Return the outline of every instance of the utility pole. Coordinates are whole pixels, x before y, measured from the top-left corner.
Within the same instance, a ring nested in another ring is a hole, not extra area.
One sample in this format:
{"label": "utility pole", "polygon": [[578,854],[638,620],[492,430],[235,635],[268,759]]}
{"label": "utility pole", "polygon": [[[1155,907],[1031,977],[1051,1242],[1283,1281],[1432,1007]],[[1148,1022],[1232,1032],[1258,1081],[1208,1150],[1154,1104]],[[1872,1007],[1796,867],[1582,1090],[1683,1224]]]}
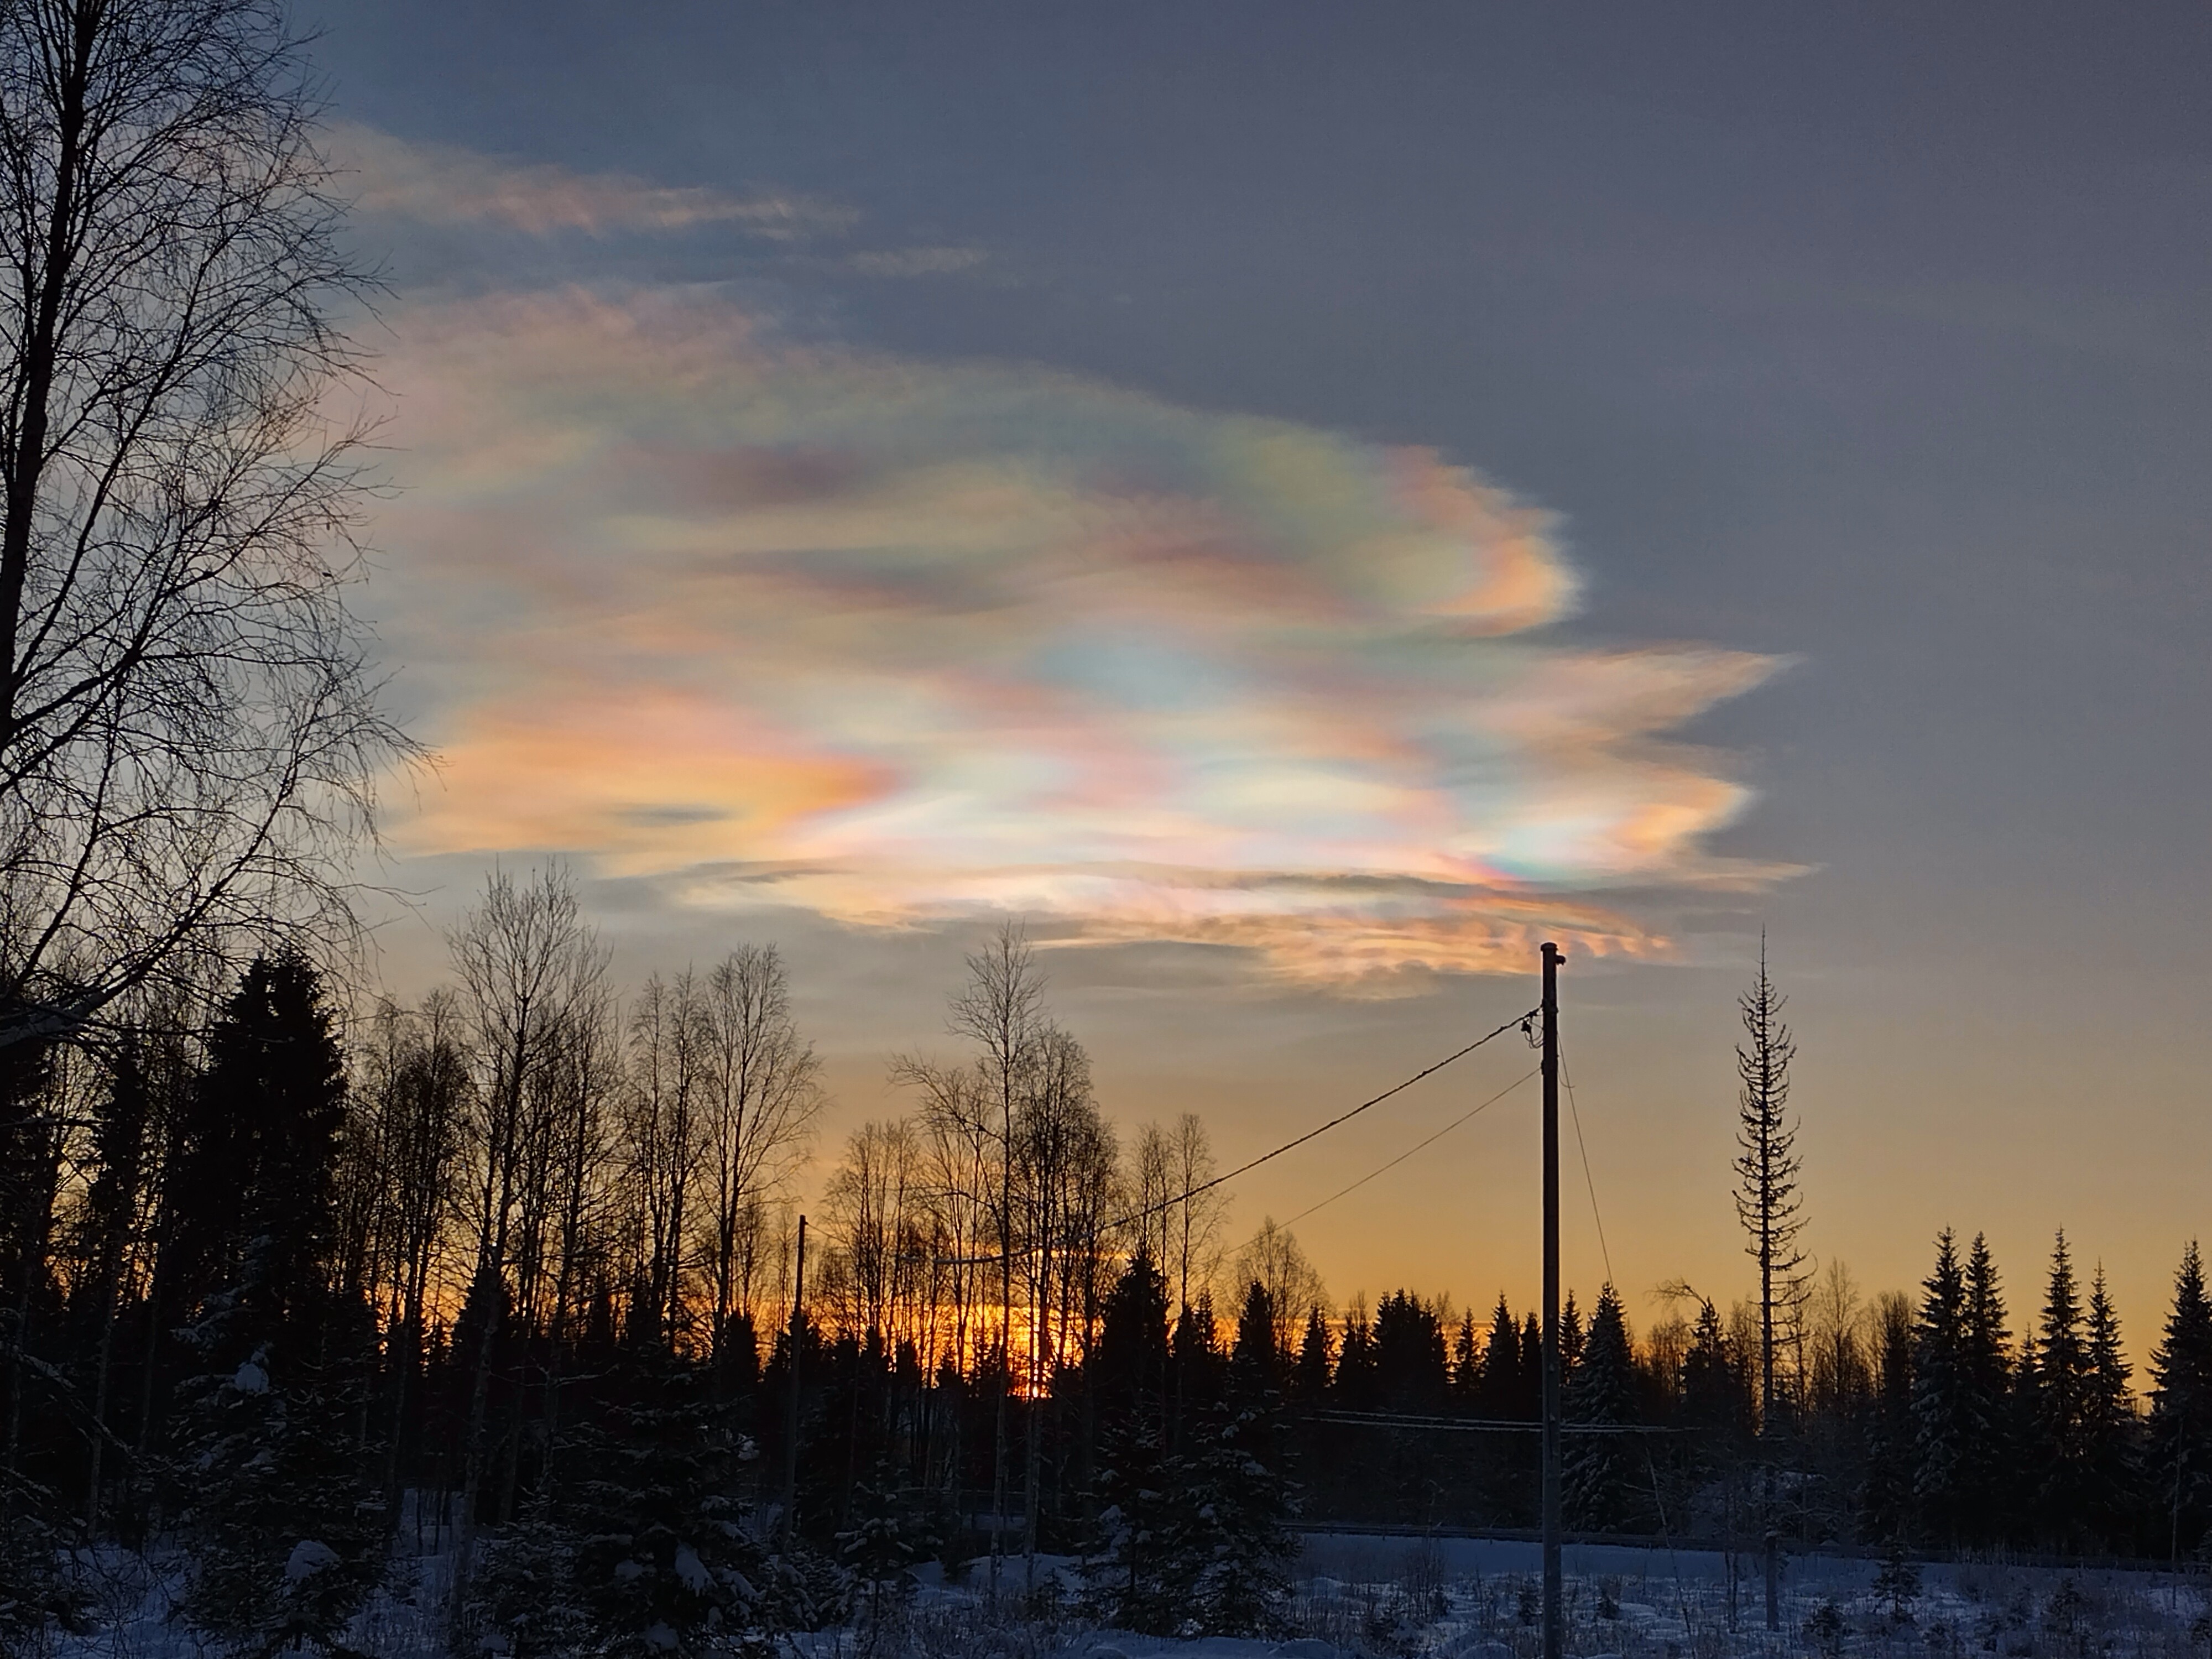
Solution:
{"label": "utility pole", "polygon": [[782,1528],[787,1540],[793,1536],[795,1527],[796,1481],[800,1418],[799,1398],[800,1358],[804,1328],[803,1296],[806,1218],[802,1213],[798,1219],[796,1256],[787,1346],[786,1436],[784,1463]]}
{"label": "utility pole", "polygon": [[1543,1590],[1543,1659],[1563,1659],[1564,1635],[1561,1555],[1561,1478],[1560,1458],[1562,1387],[1559,1326],[1560,1313],[1558,969],[1563,958],[1555,943],[1542,944],[1542,1060],[1543,1247],[1541,1514]]}

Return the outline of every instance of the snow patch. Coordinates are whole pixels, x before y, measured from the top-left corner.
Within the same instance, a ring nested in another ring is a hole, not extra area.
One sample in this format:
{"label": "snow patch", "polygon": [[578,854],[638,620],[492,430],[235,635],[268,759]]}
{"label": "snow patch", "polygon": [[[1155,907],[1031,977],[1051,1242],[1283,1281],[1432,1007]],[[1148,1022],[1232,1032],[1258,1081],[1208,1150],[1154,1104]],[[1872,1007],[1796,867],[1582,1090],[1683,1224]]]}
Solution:
{"label": "snow patch", "polygon": [[687,1589],[696,1594],[705,1594],[712,1589],[714,1581],[711,1574],[692,1547],[680,1543],[674,1556],[673,1569],[679,1582]]}
{"label": "snow patch", "polygon": [[232,1380],[232,1387],[241,1395],[264,1395],[269,1389],[269,1377],[265,1370],[252,1358],[240,1363]]}
{"label": "snow patch", "polygon": [[341,1559],[335,1550],[319,1540],[309,1539],[296,1542],[289,1555],[283,1571],[288,1583],[297,1583],[339,1564]]}

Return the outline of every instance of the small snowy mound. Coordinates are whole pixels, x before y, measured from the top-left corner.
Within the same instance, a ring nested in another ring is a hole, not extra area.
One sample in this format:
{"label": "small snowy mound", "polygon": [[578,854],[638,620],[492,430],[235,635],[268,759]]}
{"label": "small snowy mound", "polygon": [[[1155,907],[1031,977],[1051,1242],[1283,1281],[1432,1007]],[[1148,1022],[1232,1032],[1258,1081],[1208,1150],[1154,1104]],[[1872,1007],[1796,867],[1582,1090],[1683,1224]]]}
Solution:
{"label": "small snowy mound", "polygon": [[682,1543],[675,1553],[673,1566],[676,1576],[684,1587],[696,1594],[705,1594],[712,1588],[714,1581],[711,1574],[691,1546]]}
{"label": "small snowy mound", "polygon": [[338,1565],[341,1559],[334,1549],[319,1540],[309,1539],[298,1541],[289,1553],[284,1569],[284,1577],[288,1583],[296,1584],[329,1568]]}
{"label": "small snowy mound", "polygon": [[268,1392],[269,1378],[265,1369],[251,1358],[240,1363],[232,1380],[232,1387],[240,1393],[248,1395],[260,1395]]}

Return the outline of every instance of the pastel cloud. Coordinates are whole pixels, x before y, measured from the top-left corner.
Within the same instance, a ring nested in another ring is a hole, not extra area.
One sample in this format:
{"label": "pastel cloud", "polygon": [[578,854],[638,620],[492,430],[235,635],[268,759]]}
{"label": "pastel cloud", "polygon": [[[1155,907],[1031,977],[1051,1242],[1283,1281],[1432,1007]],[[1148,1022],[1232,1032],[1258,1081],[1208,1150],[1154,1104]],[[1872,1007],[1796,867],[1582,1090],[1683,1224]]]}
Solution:
{"label": "pastel cloud", "polygon": [[553,164],[512,161],[458,146],[409,140],[359,124],[338,123],[330,129],[327,147],[346,175],[341,185],[358,212],[446,225],[489,225],[541,237],[569,231],[599,237],[621,232],[678,231],[710,224],[732,224],[756,236],[782,242],[849,228],[858,216],[849,209],[784,191],[740,197],[708,187],[662,185],[619,172],[578,173]]}
{"label": "pastel cloud", "polygon": [[1664,955],[1669,942],[1598,900],[1606,890],[1755,882],[1765,873],[1711,857],[1703,843],[1747,801],[1707,755],[1665,741],[1665,732],[1771,672],[1771,659],[1702,647],[1583,651],[1531,634],[1571,611],[1577,586],[1543,515],[1425,452],[1379,447],[1280,422],[1202,413],[1040,368],[930,362],[773,344],[725,301],[659,292],[501,296],[408,314],[380,378],[402,395],[394,433],[408,483],[376,532],[410,605],[386,625],[434,707],[427,731],[447,764],[392,836],[408,852],[563,848],[708,904],[797,904],[849,924],[904,927],[997,908],[1023,911],[1066,937],[1237,946],[1277,975],[1346,985],[1410,969],[1516,969],[1540,933],[1611,954]]}

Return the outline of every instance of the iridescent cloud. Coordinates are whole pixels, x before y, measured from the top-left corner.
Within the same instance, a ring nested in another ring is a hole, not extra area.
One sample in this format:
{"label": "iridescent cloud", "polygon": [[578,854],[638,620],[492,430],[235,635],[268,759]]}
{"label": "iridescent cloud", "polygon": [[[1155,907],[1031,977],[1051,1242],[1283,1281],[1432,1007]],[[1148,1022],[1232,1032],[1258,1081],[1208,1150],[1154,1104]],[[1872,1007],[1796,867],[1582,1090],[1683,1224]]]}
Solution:
{"label": "iridescent cloud", "polygon": [[784,191],[738,198],[713,188],[660,185],[620,173],[581,173],[551,164],[505,160],[460,147],[405,139],[360,124],[339,123],[330,129],[327,148],[343,173],[340,185],[358,211],[438,224],[488,224],[542,237],[565,230],[598,236],[620,232],[681,230],[708,224],[733,224],[756,235],[782,242],[849,228],[858,217],[851,210]]}
{"label": "iridescent cloud", "polygon": [[376,531],[406,605],[387,629],[434,708],[426,732],[447,764],[392,836],[408,852],[565,848],[614,873],[656,877],[694,902],[796,904],[854,925],[908,926],[998,908],[1027,913],[1064,937],[1239,946],[1274,975],[1344,985],[1410,969],[1516,968],[1540,931],[1613,954],[1664,954],[1668,942],[1594,899],[1602,890],[1759,880],[1702,846],[1747,799],[1707,757],[1661,734],[1771,672],[1771,659],[1703,647],[1579,650],[1534,634],[1571,609],[1577,587],[1543,515],[1424,451],[1382,448],[1280,422],[1202,413],[1041,368],[928,362],[774,343],[725,300],[658,291],[502,296],[404,315],[382,379],[397,392],[404,489]]}

